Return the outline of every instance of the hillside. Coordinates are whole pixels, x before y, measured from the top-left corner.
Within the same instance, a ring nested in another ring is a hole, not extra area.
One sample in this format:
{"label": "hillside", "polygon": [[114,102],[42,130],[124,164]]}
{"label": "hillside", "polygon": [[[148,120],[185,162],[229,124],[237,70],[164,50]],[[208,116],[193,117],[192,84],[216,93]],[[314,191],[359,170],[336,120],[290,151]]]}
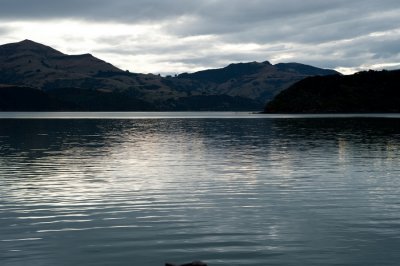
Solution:
{"label": "hillside", "polygon": [[353,75],[343,76],[337,75],[322,77],[309,77],[295,84],[275,97],[273,101],[269,102],[266,106],[264,111],[268,113],[358,113],[381,112],[400,112],[400,89],[398,84],[400,84],[400,70],[394,71],[374,71],[360,72]]}
{"label": "hillside", "polygon": [[319,75],[332,75],[340,73],[333,70],[322,69],[297,63],[282,63],[273,65],[267,61],[260,63],[256,62],[232,64],[224,68],[207,70],[202,71],[190,74],[185,73],[178,76],[173,83],[176,87],[189,89],[197,86],[208,92],[212,93],[216,92],[232,96],[239,96],[252,99],[264,103],[270,100],[281,91],[298,81],[310,76]]}
{"label": "hillside", "polygon": [[188,110],[260,110],[266,101],[270,100],[278,93],[292,84],[306,77],[313,75],[322,75],[337,74],[337,72],[295,63],[273,65],[268,62],[259,63],[257,62],[232,64],[224,68],[207,70],[189,74],[184,73],[174,77],[162,77],[158,75],[134,73],[122,70],[108,63],[89,54],[75,55],[67,55],[48,46],[28,40],[22,42],[0,45],[0,84],[38,89],[52,98],[82,110]]}
{"label": "hillside", "polygon": [[122,71],[117,68],[101,60],[96,58],[89,54],[69,56],[62,53],[50,47],[27,40],[17,43],[8,44],[0,46],[0,69],[3,73],[0,77],[0,82],[10,84],[14,83],[26,85],[32,85],[34,81],[35,87],[43,87],[46,83],[50,83],[61,79],[80,79],[88,77],[95,74],[99,71]]}
{"label": "hillside", "polygon": [[0,111],[52,111],[73,110],[77,109],[76,106],[67,103],[52,97],[46,93],[38,89],[28,87],[20,86],[0,86]]}

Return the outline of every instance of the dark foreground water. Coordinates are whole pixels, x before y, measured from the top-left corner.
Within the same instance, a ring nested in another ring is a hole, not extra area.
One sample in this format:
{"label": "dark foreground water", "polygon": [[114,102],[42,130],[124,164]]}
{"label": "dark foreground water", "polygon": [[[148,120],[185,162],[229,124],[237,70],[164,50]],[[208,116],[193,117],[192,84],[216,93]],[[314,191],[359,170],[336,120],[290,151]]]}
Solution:
{"label": "dark foreground water", "polygon": [[[387,118],[343,117],[337,118],[317,117],[257,116],[238,114],[202,114],[118,115],[118,119],[85,119],[53,119],[55,114],[47,114],[45,119],[0,119],[0,266],[34,265],[140,265],[157,266],[169,261],[182,263],[194,260],[204,260],[210,265],[400,265],[400,120],[395,114]],[[3,114],[4,118],[16,114]]]}

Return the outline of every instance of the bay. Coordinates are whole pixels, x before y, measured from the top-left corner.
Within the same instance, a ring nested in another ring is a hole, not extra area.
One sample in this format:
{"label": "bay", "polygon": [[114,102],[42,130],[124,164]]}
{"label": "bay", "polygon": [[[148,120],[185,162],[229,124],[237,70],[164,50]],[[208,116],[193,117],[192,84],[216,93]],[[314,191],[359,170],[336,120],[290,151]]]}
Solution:
{"label": "bay", "polygon": [[164,265],[166,261],[182,263],[200,259],[211,265],[397,265],[400,260],[400,199],[400,116],[396,114],[318,115],[268,115],[244,113],[177,113],[0,113],[0,265]]}

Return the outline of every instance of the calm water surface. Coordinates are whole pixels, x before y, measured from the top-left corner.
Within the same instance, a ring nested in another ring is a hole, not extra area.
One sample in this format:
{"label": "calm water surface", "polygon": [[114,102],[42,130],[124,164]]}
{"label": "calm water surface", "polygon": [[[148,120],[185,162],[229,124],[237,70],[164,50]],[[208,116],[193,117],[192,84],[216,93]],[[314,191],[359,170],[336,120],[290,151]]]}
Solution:
{"label": "calm water surface", "polygon": [[114,120],[111,114],[57,114],[31,114],[2,113],[3,118],[21,117],[18,119],[0,119],[0,266],[34,265],[162,265],[167,261],[182,263],[194,260],[204,260],[210,265],[400,265],[400,117],[396,115],[381,115],[369,118],[364,115],[357,117],[303,116],[268,116],[230,113],[164,114],[116,114]]}

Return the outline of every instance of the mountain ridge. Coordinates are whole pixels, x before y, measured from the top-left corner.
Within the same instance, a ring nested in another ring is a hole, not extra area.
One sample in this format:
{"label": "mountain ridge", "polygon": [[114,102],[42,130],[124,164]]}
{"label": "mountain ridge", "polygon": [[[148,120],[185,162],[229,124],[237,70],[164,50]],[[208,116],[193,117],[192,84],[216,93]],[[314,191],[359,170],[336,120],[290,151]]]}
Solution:
{"label": "mountain ridge", "polygon": [[[198,110],[201,105],[202,110],[260,110],[265,103],[278,93],[290,85],[310,75],[323,75],[338,74],[333,70],[327,70],[296,63],[271,65],[268,61],[231,64],[223,68],[205,70],[192,73],[183,73],[174,77],[170,76],[164,77],[151,74],[132,73],[120,69],[90,54],[72,55],[67,55],[48,46],[28,40],[0,46],[0,83],[36,88],[50,93],[54,90],[62,90],[65,97],[69,89],[89,90],[93,93],[83,93],[80,97],[86,97],[95,93],[102,94],[106,92],[117,94],[143,102],[148,103],[149,109],[160,110]],[[138,110],[135,106],[131,110]],[[74,104],[81,101],[77,99]],[[114,103],[117,110],[118,104]],[[209,96],[209,104],[206,103]]]}

